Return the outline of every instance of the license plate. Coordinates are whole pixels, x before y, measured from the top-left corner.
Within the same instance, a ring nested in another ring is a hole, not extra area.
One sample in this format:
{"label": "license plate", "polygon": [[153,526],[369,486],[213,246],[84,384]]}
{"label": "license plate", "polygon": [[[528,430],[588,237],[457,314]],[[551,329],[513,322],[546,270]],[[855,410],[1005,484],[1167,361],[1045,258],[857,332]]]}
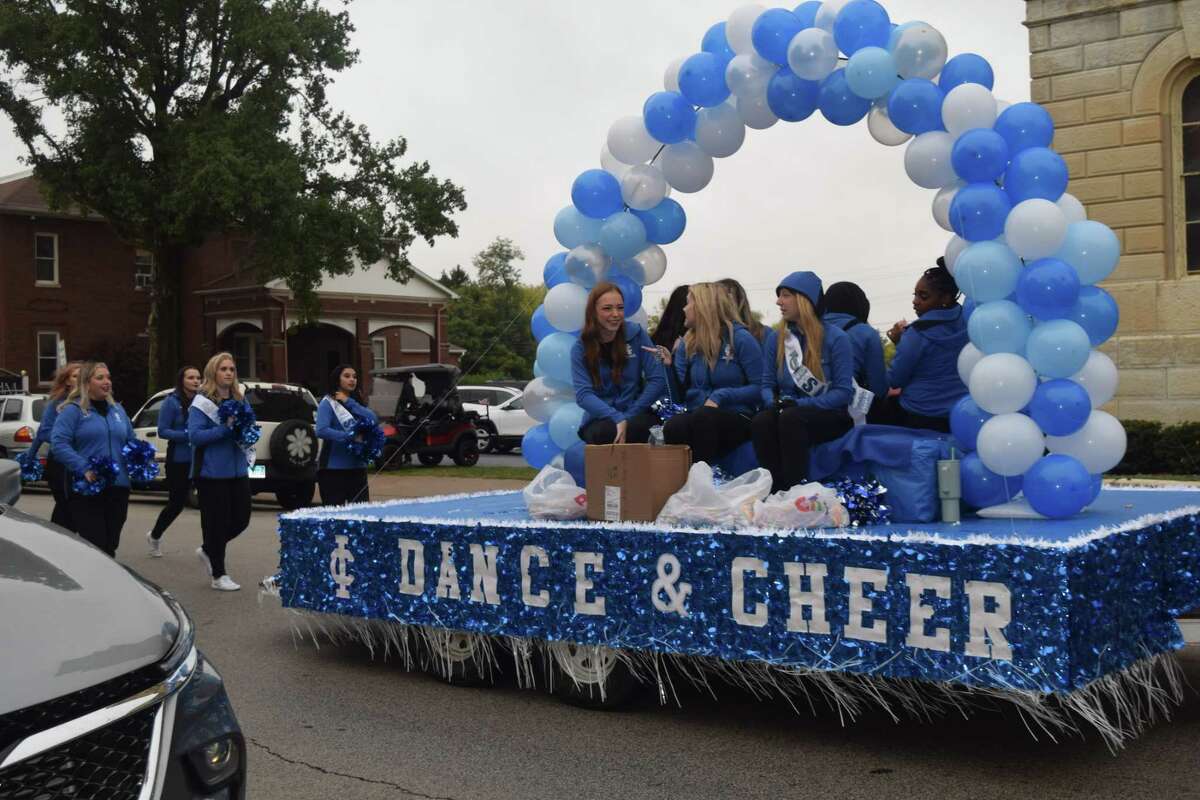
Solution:
{"label": "license plate", "polygon": [[266,476],[266,469],[265,465],[260,465],[256,464],[249,468],[249,478],[254,479],[264,479]]}

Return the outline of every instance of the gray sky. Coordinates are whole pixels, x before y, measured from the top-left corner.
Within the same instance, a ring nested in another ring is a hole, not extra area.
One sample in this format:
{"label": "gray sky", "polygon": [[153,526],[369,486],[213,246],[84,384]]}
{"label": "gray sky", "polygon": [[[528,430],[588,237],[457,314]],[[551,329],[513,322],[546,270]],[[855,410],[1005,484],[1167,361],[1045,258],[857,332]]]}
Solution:
{"label": "gray sky", "polygon": [[[357,0],[350,6],[361,63],[337,78],[331,99],[380,139],[405,135],[413,158],[430,162],[435,174],[463,185],[470,208],[458,217],[460,237],[413,247],[414,263],[435,276],[459,263],[468,268],[472,257],[499,234],[513,239],[527,253],[522,272],[528,282],[540,282],[543,262],[560,249],[551,232],[555,213],[570,202],[570,186],[577,173],[596,166],[609,126],[619,117],[639,113],[646,96],[662,89],[663,73],[672,60],[698,51],[703,32],[741,5],[735,0],[608,0],[602,3],[567,0]],[[713,182],[697,194],[672,193],[689,215],[684,237],[667,247],[667,275],[645,293],[651,309],[674,285],[734,276],[747,285],[753,306],[774,321],[773,288],[782,275],[799,268],[814,269],[829,283],[851,279],[861,284],[872,301],[872,323],[881,327],[911,313],[910,296],[915,278],[941,254],[949,235],[935,224],[929,211],[934,192],[913,186],[903,170],[904,147],[886,148],[870,138],[865,120],[847,129],[831,125],[818,112],[802,123],[779,122],[765,131],[748,130],[745,144],[734,156],[717,160]],[[987,58],[996,72],[995,96],[1013,103],[1029,99],[1028,46],[1024,0],[881,0],[895,23],[921,19],[943,32],[952,55],[972,51]],[[7,124],[0,127],[0,174],[19,171],[21,152]]]}

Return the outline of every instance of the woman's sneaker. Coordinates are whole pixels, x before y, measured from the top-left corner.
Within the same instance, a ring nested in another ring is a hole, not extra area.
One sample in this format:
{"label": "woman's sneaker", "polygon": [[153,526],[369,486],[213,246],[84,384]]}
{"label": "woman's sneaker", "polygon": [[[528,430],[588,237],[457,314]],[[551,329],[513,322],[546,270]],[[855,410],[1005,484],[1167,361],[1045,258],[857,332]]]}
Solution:
{"label": "woman's sneaker", "polygon": [[204,551],[202,546],[196,549],[196,553],[198,560],[202,563],[207,577],[212,578],[212,568],[210,559]]}
{"label": "woman's sneaker", "polygon": [[211,587],[216,590],[225,591],[235,591],[241,589],[240,585],[233,581],[230,576],[226,574],[212,580]]}
{"label": "woman's sneaker", "polygon": [[149,556],[155,558],[160,558],[164,556],[161,549],[161,540],[153,537],[151,532],[146,533],[146,539],[149,545]]}

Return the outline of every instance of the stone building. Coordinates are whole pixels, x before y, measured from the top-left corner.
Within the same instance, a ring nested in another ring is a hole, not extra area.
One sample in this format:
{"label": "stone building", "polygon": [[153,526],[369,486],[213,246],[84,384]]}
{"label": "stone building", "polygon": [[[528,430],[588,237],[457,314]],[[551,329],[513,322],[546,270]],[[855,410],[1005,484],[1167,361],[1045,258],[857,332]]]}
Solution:
{"label": "stone building", "polygon": [[1057,125],[1054,147],[1067,161],[1071,177],[1069,191],[1086,204],[1089,216],[1114,228],[1122,243],[1122,262],[1104,286],[1121,305],[1121,322],[1116,336],[1103,347],[1121,369],[1121,387],[1110,409],[1122,418],[1166,421],[1200,421],[1200,0],[1027,0],[1026,15],[1031,54],[1032,100],[1046,105]]}

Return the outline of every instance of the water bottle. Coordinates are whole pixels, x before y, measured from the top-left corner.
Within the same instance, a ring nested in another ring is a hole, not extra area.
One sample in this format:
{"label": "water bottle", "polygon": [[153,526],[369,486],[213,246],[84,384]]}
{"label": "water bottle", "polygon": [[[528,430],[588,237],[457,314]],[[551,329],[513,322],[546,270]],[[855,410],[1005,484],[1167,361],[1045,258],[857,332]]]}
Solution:
{"label": "water bottle", "polygon": [[961,486],[960,461],[956,457],[952,447],[949,459],[939,460],[937,464],[938,491],[941,502],[941,518],[943,522],[956,523],[961,520],[960,498],[962,497]]}
{"label": "water bottle", "polygon": [[650,428],[649,434],[649,444],[653,446],[661,446],[665,444],[665,440],[663,434],[663,425],[657,425]]}

